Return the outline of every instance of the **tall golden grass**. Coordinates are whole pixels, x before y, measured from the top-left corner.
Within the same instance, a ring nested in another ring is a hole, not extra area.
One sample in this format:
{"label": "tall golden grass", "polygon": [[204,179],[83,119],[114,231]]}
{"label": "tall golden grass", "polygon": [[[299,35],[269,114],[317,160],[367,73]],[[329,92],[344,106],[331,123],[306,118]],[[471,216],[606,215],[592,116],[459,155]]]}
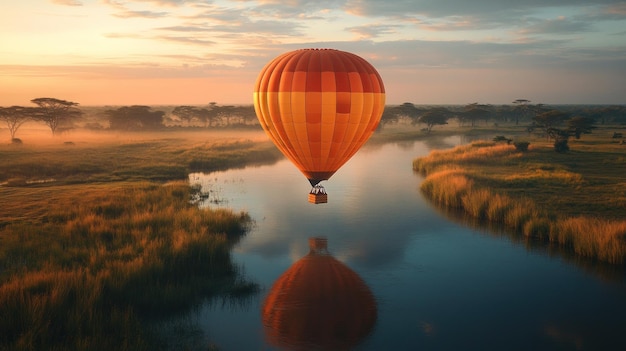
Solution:
{"label": "tall golden grass", "polygon": [[[426,175],[421,187],[425,195],[439,205],[460,209],[472,217],[499,223],[526,236],[537,238],[556,243],[582,256],[616,264],[626,264],[626,221],[623,216],[626,206],[621,209],[604,211],[603,199],[590,199],[599,196],[613,196],[618,198],[625,192],[620,187],[622,176],[613,170],[604,173],[596,171],[597,163],[585,164],[593,161],[602,163],[602,154],[591,157],[582,157],[575,161],[577,174],[569,164],[546,160],[546,153],[529,152],[523,154],[515,151],[513,146],[495,144],[487,142],[479,142],[445,151],[433,151],[430,155],[414,160],[414,169]],[[585,197],[579,193],[585,193],[587,184],[594,184],[601,180],[605,188],[599,195],[594,186]],[[596,210],[593,216],[576,213],[582,208]],[[571,213],[559,209],[571,207]],[[541,198],[539,202],[535,200],[535,196]]]}
{"label": "tall golden grass", "polygon": [[121,186],[102,185],[86,187],[89,191],[76,191],[61,198],[57,209],[51,209],[41,222],[15,221],[0,228],[0,314],[0,349],[23,350],[59,349],[68,350],[152,350],[168,347],[146,325],[146,320],[184,311],[206,299],[219,294],[244,295],[256,292],[256,285],[242,281],[230,257],[230,248],[245,233],[249,219],[246,214],[223,210],[200,209],[190,202],[191,190],[185,181],[163,184],[143,183]]}

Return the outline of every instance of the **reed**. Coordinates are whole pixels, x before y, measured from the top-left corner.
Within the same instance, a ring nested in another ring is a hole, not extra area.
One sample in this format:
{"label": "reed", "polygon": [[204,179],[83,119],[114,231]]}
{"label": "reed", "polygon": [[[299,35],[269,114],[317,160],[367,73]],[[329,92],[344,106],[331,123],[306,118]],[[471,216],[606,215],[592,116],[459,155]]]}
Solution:
{"label": "reed", "polygon": [[562,219],[554,226],[550,236],[550,239],[572,248],[579,255],[613,263],[623,263],[625,260],[626,250],[624,250],[624,239],[626,235],[626,220],[620,221],[610,221],[598,218],[580,217]]}
{"label": "reed", "polygon": [[482,219],[487,218],[487,212],[489,207],[489,203],[493,195],[489,190],[485,189],[472,189],[468,191],[461,197],[461,201],[463,209],[472,216],[476,218]]}
{"label": "reed", "polygon": [[540,216],[537,212],[533,215],[529,216],[523,225],[522,230],[523,234],[528,237],[534,238],[538,238],[544,240],[549,240],[550,235],[552,230],[552,222],[547,218]]}
{"label": "reed", "polygon": [[536,208],[535,204],[531,200],[527,199],[522,199],[519,201],[515,201],[508,212],[505,215],[504,220],[504,224],[513,229],[519,231],[523,229],[526,223],[540,217],[539,211]]}
{"label": "reed", "polygon": [[505,223],[504,222],[507,214],[513,206],[512,200],[507,196],[491,192],[489,194],[489,199],[487,203],[486,216],[487,219],[493,222]]}
{"label": "reed", "polygon": [[463,195],[471,188],[472,184],[470,180],[458,169],[449,169],[434,173],[425,179],[421,186],[423,192],[437,203],[448,207],[457,208],[461,208],[463,204],[462,201]]}

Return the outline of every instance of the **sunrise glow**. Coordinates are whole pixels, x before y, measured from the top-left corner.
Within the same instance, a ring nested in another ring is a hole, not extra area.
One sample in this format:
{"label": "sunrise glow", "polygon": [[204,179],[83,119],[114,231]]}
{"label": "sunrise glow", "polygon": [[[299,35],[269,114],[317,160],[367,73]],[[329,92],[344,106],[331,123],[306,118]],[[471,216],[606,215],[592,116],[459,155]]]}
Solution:
{"label": "sunrise glow", "polygon": [[626,86],[626,7],[614,1],[597,1],[587,4],[572,0],[560,1],[558,6],[526,0],[511,4],[484,0],[469,2],[445,0],[435,2],[417,1],[405,2],[365,0],[294,1],[110,0],[23,0],[4,4],[0,17],[0,106],[25,105],[33,98],[49,96],[78,102],[82,105],[127,104],[205,104],[210,102],[251,104],[254,80],[264,64],[280,53],[300,48],[326,47],[353,52],[367,59],[378,69],[386,84],[388,103],[411,102],[421,104],[508,103],[520,97],[539,103],[624,103]]}

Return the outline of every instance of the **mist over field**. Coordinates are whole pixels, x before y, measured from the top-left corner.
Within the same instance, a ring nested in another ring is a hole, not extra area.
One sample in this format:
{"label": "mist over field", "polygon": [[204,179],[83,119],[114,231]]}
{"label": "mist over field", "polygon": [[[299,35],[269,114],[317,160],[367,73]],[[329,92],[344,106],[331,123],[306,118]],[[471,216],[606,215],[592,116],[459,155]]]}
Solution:
{"label": "mist over field", "polygon": [[[266,135],[260,128],[256,130],[236,130],[194,129],[147,131],[129,131],[101,130],[97,131],[78,128],[66,131],[58,135],[52,135],[50,130],[32,122],[20,128],[19,137],[25,146],[51,146],[63,144],[70,146],[71,144],[90,145],[117,143],[134,143],[159,139],[164,137],[174,140],[178,139],[196,143],[208,142],[212,143],[239,139],[257,142],[268,140]],[[10,136],[6,128],[0,128],[0,144],[10,144]]]}

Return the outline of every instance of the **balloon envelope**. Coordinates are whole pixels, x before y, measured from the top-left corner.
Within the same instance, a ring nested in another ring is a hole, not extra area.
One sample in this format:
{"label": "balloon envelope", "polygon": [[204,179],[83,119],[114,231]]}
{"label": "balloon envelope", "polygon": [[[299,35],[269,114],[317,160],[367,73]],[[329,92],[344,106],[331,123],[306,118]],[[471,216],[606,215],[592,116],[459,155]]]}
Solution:
{"label": "balloon envelope", "polygon": [[385,91],[381,77],[372,65],[362,58],[352,53],[331,49],[302,49],[283,54],[268,63],[262,70],[257,79],[253,96],[256,114],[264,130],[279,149],[305,176],[313,186],[329,178],[359,150],[377,128],[384,109],[385,101]]}

